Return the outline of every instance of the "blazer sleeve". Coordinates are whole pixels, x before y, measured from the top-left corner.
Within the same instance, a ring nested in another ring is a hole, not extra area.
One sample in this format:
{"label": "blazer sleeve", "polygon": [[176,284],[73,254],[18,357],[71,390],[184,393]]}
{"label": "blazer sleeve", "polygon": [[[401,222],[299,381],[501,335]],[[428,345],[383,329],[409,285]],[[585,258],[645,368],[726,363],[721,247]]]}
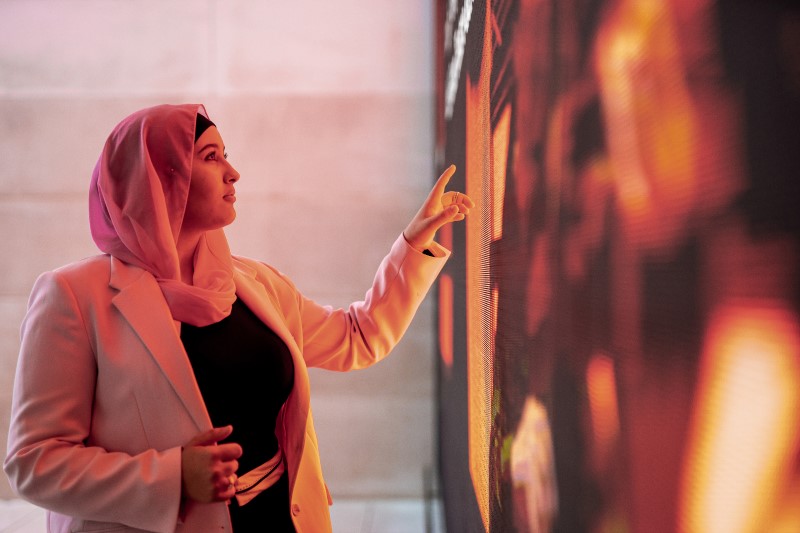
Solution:
{"label": "blazer sleeve", "polygon": [[86,445],[91,430],[93,402],[97,371],[90,334],[72,289],[58,273],[42,274],[33,288],[27,314],[22,324],[21,346],[14,387],[7,456],[4,463],[4,469],[14,489],[26,500],[53,511],[86,519],[120,523],[146,530],[165,533],[174,531],[177,524],[181,493],[180,448],[161,451],[149,450],[135,456]]}
{"label": "blazer sleeve", "polygon": [[382,261],[374,278],[372,287],[367,291],[364,300],[353,303],[346,309],[334,309],[329,306],[322,306],[296,292],[302,332],[302,349],[304,360],[309,367],[317,367],[339,371],[347,371],[366,367],[384,358],[398,342],[407,329],[417,310],[450,255],[449,251],[435,243],[429,250],[432,256],[416,251],[401,234],[393,245],[389,253]]}

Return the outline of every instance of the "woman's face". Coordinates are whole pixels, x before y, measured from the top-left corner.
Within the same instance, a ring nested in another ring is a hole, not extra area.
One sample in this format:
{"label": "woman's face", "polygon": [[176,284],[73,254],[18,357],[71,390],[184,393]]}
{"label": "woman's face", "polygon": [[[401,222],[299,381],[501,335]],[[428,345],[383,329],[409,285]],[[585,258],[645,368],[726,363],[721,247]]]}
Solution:
{"label": "woman's face", "polygon": [[181,231],[192,231],[201,232],[223,227],[231,223],[235,218],[234,202],[236,201],[234,183],[239,180],[240,176],[227,160],[223,141],[216,127],[210,126],[195,142],[195,150],[188,199]]}

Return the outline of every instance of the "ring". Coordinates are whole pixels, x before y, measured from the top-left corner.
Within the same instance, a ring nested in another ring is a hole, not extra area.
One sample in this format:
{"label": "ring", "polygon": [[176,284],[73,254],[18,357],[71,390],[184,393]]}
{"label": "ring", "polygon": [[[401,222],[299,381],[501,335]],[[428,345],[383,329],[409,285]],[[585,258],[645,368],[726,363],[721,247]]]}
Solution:
{"label": "ring", "polygon": [[234,487],[236,483],[237,479],[234,473],[228,477],[229,484],[229,488]]}
{"label": "ring", "polygon": [[455,192],[454,196],[453,197],[453,204],[457,204],[459,195],[459,192]]}

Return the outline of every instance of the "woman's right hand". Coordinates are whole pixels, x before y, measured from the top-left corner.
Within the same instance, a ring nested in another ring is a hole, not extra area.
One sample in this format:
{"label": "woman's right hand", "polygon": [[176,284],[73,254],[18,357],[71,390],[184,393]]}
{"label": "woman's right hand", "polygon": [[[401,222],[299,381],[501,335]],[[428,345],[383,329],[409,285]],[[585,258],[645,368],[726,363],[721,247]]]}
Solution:
{"label": "woman's right hand", "polygon": [[182,450],[181,462],[182,474],[182,489],[183,495],[193,500],[203,503],[208,503],[216,501],[226,501],[234,497],[236,489],[236,471],[238,467],[238,459],[243,454],[240,444],[232,443],[216,444],[229,436],[233,431],[232,425],[219,428],[215,428],[199,434],[186,444]]}
{"label": "woman's right hand", "polygon": [[455,191],[445,192],[445,187],[457,169],[454,165],[450,165],[441,175],[420,209],[403,232],[403,236],[411,246],[421,252],[429,248],[433,242],[435,234],[441,227],[452,222],[464,220],[466,216],[476,204],[465,194]]}

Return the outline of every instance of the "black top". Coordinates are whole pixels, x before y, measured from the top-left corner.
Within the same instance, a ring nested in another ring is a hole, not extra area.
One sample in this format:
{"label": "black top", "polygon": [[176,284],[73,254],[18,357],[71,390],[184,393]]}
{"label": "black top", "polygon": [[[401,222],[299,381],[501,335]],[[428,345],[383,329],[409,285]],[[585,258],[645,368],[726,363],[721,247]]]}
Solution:
{"label": "black top", "polygon": [[233,434],[226,440],[239,443],[243,449],[243,454],[239,461],[238,473],[243,474],[270,459],[279,450],[275,432],[276,419],[293,386],[294,370],[291,353],[282,339],[260,320],[241,300],[237,299],[233,304],[231,314],[219,322],[203,327],[181,324],[181,339],[191,362],[199,387],[214,427],[233,425]]}

